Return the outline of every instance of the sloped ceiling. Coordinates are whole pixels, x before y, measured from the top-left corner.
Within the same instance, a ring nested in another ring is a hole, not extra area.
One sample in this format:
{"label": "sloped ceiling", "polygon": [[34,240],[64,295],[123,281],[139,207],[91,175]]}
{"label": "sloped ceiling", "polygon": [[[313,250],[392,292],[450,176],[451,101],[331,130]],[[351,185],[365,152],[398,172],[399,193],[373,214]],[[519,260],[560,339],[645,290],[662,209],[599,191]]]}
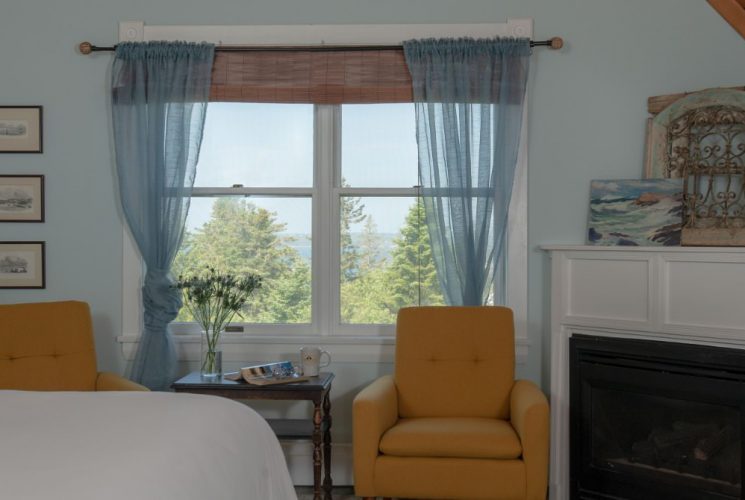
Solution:
{"label": "sloped ceiling", "polygon": [[745,37],[745,0],[708,0],[709,4],[742,36]]}

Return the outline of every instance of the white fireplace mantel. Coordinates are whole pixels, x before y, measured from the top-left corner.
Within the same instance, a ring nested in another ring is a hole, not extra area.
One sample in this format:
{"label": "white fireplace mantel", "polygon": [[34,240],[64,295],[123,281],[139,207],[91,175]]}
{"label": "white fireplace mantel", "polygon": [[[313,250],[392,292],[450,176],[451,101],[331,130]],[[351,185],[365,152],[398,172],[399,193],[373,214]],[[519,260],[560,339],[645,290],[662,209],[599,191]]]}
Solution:
{"label": "white fireplace mantel", "polygon": [[575,333],[693,343],[741,348],[745,349],[745,248],[663,247],[612,247],[552,245],[541,247],[551,254],[551,462],[550,500],[569,500],[569,338]]}

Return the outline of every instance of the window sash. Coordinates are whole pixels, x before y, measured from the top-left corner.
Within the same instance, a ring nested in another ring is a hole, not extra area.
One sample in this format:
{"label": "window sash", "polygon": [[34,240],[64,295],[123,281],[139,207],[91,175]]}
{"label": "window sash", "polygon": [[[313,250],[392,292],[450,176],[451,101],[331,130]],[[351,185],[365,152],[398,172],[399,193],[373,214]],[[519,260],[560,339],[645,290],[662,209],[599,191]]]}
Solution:
{"label": "window sash", "polygon": [[[209,198],[223,196],[237,196],[283,198],[310,198],[314,207],[316,197],[314,188],[289,188],[215,187],[200,187],[193,189],[192,198],[204,197]],[[251,323],[233,320],[228,326],[227,335],[236,334],[269,335],[285,334],[290,335],[318,335],[317,318],[314,302],[311,309],[311,323]],[[172,322],[171,326],[173,334],[200,334],[202,328],[195,322]],[[311,264],[312,272],[312,298],[314,299],[317,293],[315,286],[314,265],[316,260],[315,237],[316,222],[313,218],[311,222],[313,230]]]}
{"label": "window sash", "polygon": [[[230,326],[242,328],[241,334],[264,335],[286,334],[290,335],[393,336],[395,328],[393,324],[347,324],[341,322],[340,210],[342,198],[346,196],[373,197],[417,197],[418,186],[405,187],[369,188],[341,187],[341,105],[314,105],[314,182],[312,188],[282,187],[256,187],[237,185],[233,187],[197,187],[193,189],[192,197],[237,196],[266,197],[311,197],[313,210],[312,221],[312,256],[311,260],[312,294],[311,324],[268,324],[233,322]],[[172,323],[172,329],[175,334],[196,334],[201,330],[196,323]]]}

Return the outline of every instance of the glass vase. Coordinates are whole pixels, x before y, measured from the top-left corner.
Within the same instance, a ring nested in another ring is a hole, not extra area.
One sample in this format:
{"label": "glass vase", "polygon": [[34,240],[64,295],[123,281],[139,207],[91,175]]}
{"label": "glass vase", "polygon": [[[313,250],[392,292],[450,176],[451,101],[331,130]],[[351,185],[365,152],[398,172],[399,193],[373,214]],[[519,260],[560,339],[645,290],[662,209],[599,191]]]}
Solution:
{"label": "glass vase", "polygon": [[214,332],[211,330],[202,330],[201,341],[200,373],[203,378],[219,378],[222,374],[222,350],[220,341],[223,331]]}

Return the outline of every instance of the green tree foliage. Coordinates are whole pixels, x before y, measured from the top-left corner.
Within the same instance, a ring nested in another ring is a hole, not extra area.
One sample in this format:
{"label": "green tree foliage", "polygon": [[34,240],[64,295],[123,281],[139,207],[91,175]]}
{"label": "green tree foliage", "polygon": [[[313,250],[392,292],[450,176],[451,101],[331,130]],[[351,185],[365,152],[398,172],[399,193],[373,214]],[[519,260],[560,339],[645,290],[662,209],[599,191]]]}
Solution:
{"label": "green tree foliage", "polygon": [[379,267],[365,273],[353,281],[341,283],[341,317],[343,323],[356,324],[389,324],[394,323],[396,318],[387,305],[387,298],[390,292],[385,279],[385,267]]}
{"label": "green tree foliage", "polygon": [[[310,322],[311,291],[310,268],[295,249],[288,245],[292,239],[281,235],[285,225],[277,221],[276,213],[263,209],[244,199],[221,197],[214,202],[210,219],[195,231],[187,233],[173,266],[173,273],[177,275],[192,272],[208,265],[232,273],[255,273],[263,278],[263,286],[248,303],[243,313],[243,322]],[[183,308],[177,321],[192,321],[187,312]]]}
{"label": "green tree foliage", "polygon": [[340,204],[340,218],[341,222],[340,235],[340,248],[341,274],[342,282],[348,282],[352,281],[358,277],[360,262],[359,250],[353,241],[352,236],[351,229],[353,225],[364,222],[368,217],[364,212],[364,206],[361,202],[360,198],[352,197],[341,197]]}
{"label": "green tree foliage", "polygon": [[394,247],[389,259],[380,258],[383,252],[381,242],[372,218],[368,214],[357,252],[359,267],[353,274],[357,277],[351,281],[341,281],[341,318],[344,323],[363,323],[386,324],[394,323],[398,310],[402,307],[417,305],[440,305],[444,303],[431,253],[428,234],[424,219],[424,211],[422,203],[414,203],[407,214],[404,224],[394,242]]}
{"label": "green tree foliage", "polygon": [[432,254],[429,236],[426,224],[423,203],[417,202],[410,207],[404,224],[395,242],[395,247],[392,253],[392,262],[386,271],[390,292],[389,307],[392,312],[396,312],[402,307],[417,305],[443,305],[444,301],[438,279]]}
{"label": "green tree foliage", "polygon": [[[284,235],[285,225],[279,222],[275,213],[259,207],[245,199],[222,197],[214,202],[210,219],[197,229],[187,233],[173,266],[174,274],[189,274],[208,265],[232,273],[254,273],[263,277],[263,287],[249,300],[241,321],[265,323],[307,323],[311,321],[311,268],[292,245],[292,238]],[[341,201],[341,267],[340,271],[341,319],[343,323],[362,324],[390,324],[395,322],[396,314],[401,307],[423,304],[439,305],[443,303],[432,256],[421,202],[413,204],[399,233],[393,241],[393,247],[389,255],[384,246],[384,238],[379,232],[371,215],[365,213],[361,198],[343,197]],[[187,311],[182,309],[177,321],[193,321]],[[361,226],[362,231],[353,235],[352,230]]]}
{"label": "green tree foliage", "polygon": [[365,220],[362,233],[359,239],[359,265],[360,273],[364,274],[379,267],[384,257],[383,240],[381,236],[378,232],[377,226],[373,218],[368,215]]}

